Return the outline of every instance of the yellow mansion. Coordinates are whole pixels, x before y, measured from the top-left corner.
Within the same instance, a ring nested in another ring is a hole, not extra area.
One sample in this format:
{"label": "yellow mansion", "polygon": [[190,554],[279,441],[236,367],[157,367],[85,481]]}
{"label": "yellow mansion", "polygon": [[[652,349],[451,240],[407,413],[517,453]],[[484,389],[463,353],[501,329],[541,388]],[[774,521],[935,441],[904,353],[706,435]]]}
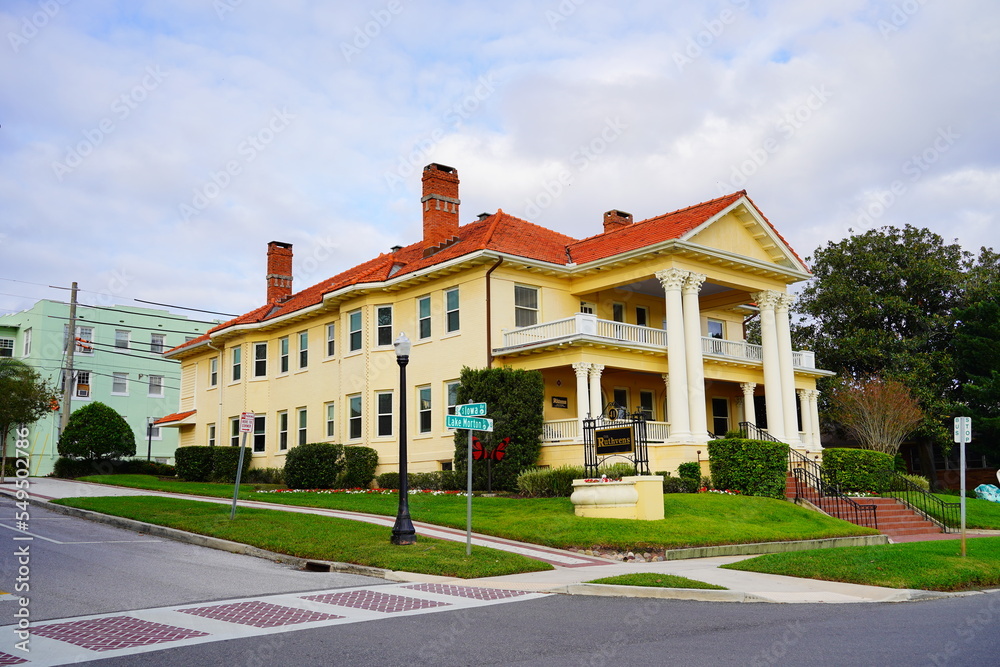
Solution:
{"label": "yellow mansion", "polygon": [[[788,286],[809,277],[808,268],[743,191],[639,222],[620,210],[605,212],[601,232],[580,241],[499,211],[459,225],[459,181],[456,169],[432,163],[423,170],[423,238],[300,291],[292,291],[292,247],[279,241],[268,244],[267,303],[165,353],[183,364],[179,412],[161,420],[161,425],[179,427],[181,445],[238,444],[238,416],[245,410],[257,414],[252,441],[253,467],[282,467],[286,452],[299,443],[323,441],[369,446],[379,451],[379,473],[398,466],[398,370],[392,343],[402,331],[413,341],[406,377],[410,471],[448,469],[454,456],[453,432],[445,427],[445,415],[455,412],[457,380],[462,367],[508,366],[542,371],[545,383],[545,422],[540,465],[583,465],[583,420],[612,402],[644,413],[647,420],[650,470],[675,470],[680,462],[707,459],[706,442],[747,420],[801,451],[820,451],[816,379],[831,373],[815,368],[813,353],[791,349]],[[745,342],[744,321],[759,317],[762,346]]]}

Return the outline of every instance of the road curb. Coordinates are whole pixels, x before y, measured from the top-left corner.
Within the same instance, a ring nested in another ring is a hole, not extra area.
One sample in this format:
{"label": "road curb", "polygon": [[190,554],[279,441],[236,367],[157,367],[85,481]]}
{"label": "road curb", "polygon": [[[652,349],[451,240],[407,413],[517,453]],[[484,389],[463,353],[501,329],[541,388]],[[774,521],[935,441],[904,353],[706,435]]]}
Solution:
{"label": "road curb", "polygon": [[393,571],[386,569],[347,563],[302,558],[270,551],[249,545],[125,518],[57,504],[34,498],[29,502],[53,512],[125,529],[189,544],[260,558],[291,565],[299,569],[320,572],[334,572],[374,577],[394,581],[405,581]]}
{"label": "road curb", "polygon": [[559,588],[550,589],[549,592],[576,595],[646,598],[724,602],[767,602],[768,600],[745,592],[726,590],[668,588],[585,583],[567,585]]}

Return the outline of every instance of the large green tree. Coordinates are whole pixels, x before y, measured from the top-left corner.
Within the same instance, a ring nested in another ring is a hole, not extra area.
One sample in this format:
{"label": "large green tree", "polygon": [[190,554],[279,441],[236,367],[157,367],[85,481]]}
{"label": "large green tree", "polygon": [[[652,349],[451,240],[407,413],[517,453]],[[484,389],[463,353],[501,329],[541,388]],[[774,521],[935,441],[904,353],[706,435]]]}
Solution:
{"label": "large green tree", "polygon": [[926,415],[913,436],[922,444],[921,461],[931,470],[931,447],[935,442],[946,446],[950,438],[947,417],[953,414],[958,397],[953,344],[957,308],[965,304],[965,289],[973,257],[956,243],[946,243],[938,234],[909,226],[874,229],[819,248],[810,259],[814,276],[795,306],[803,317],[797,324],[797,333],[810,341],[816,353],[818,365],[854,379],[875,374],[904,383],[919,401]]}
{"label": "large green tree", "polygon": [[88,460],[112,460],[135,455],[136,447],[134,433],[124,418],[112,408],[101,402],[95,401],[78,409],[71,414],[66,428],[60,436],[58,443],[58,452],[62,456]]}
{"label": "large green tree", "polygon": [[958,393],[966,415],[973,418],[974,433],[972,448],[1000,458],[1000,373],[1000,255],[984,247],[969,274],[963,308],[956,309],[956,329],[954,342],[955,360],[959,385]]}
{"label": "large green tree", "polygon": [[[492,463],[493,489],[516,490],[516,481],[519,474],[535,465],[540,454],[543,425],[544,381],[540,372],[505,368],[475,369],[464,367],[461,372],[457,398],[459,404],[470,402],[486,402],[488,409],[488,417],[494,420],[494,431],[490,433],[474,433],[489,450],[506,438],[511,438],[502,461]],[[468,430],[457,430],[455,437],[455,467],[463,476],[467,470]],[[474,484],[475,488],[484,488],[488,464],[484,461],[473,461]]]}
{"label": "large green tree", "polygon": [[0,463],[0,482],[4,481],[4,473],[6,469],[7,451],[6,443],[8,434],[15,425],[32,424],[52,409],[53,401],[57,400],[56,392],[35,370],[20,360],[1,358],[0,363],[0,447],[3,451]]}

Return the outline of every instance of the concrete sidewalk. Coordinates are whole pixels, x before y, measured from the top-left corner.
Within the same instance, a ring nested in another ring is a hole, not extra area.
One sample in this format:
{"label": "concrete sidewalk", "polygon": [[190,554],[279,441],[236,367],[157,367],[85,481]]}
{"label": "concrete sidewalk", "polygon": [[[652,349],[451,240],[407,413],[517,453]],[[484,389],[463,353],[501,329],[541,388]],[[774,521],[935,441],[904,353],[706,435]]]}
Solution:
{"label": "concrete sidewalk", "polygon": [[[541,592],[648,597],[716,601],[804,603],[893,602],[950,596],[954,594],[912,590],[901,590],[721,569],[719,566],[752,557],[744,555],[639,563],[625,563],[473,533],[473,545],[500,549],[517,553],[552,564],[553,570],[470,580],[402,572],[380,571],[375,575],[398,581],[450,583]],[[138,495],[176,497],[228,505],[232,500],[118,487],[51,478],[31,478],[30,493],[32,499],[58,511],[66,509],[45,502],[56,498]],[[584,583],[595,579],[638,572],[647,572],[678,575],[726,587],[727,591],[606,586]],[[360,521],[392,527],[393,517],[315,508],[288,506],[252,501],[239,501],[238,506],[316,514]],[[208,546],[258,555],[259,550],[239,548],[245,546],[170,529],[161,529],[157,534]],[[466,532],[414,521],[418,535],[465,542]],[[89,517],[126,528],[148,530],[148,525],[103,515]],[[13,483],[0,485],[0,494],[14,496]],[[291,563],[303,559],[284,558]],[[312,567],[328,565],[311,563]]]}

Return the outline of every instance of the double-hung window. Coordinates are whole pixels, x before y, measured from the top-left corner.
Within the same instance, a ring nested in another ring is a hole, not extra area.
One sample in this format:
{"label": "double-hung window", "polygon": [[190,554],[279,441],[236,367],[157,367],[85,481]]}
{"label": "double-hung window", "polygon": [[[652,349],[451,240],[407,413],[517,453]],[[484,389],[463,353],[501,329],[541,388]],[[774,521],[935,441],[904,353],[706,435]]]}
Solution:
{"label": "double-hung window", "polygon": [[459,288],[456,287],[445,291],[446,327],[446,332],[449,333],[460,330],[459,293]]}
{"label": "double-hung window", "polygon": [[349,439],[360,439],[362,436],[362,396],[359,394],[348,397],[349,409],[348,415],[349,421]]}
{"label": "double-hung window", "polygon": [[298,431],[297,444],[301,445],[307,443],[307,422],[308,420],[306,408],[299,408],[297,411]]}
{"label": "double-hung window", "polygon": [[280,452],[288,449],[288,411],[280,411],[278,414],[278,443]]}
{"label": "double-hung window", "polygon": [[254,344],[254,378],[266,377],[267,373],[267,354],[268,342],[258,342]]}
{"label": "double-hung window", "polygon": [[357,310],[348,314],[349,326],[349,351],[352,352],[362,349],[362,314],[361,310]]}
{"label": "double-hung window", "polygon": [[529,286],[519,285],[515,285],[514,291],[515,311],[515,327],[522,327],[537,324],[539,307],[538,288]]}
{"label": "double-hung window", "polygon": [[287,336],[279,339],[279,373],[283,374],[289,372],[289,340]]}
{"label": "double-hung window", "polygon": [[427,339],[432,335],[431,316],[431,296],[426,296],[418,298],[418,339]]}
{"label": "double-hung window", "polygon": [[112,393],[119,395],[128,395],[128,374],[123,372],[114,372],[113,376]]}
{"label": "double-hung window", "polygon": [[231,359],[232,381],[236,382],[241,380],[241,371],[242,347],[238,346],[232,349],[232,355]]}
{"label": "double-hung window", "polygon": [[163,376],[155,375],[149,375],[148,377],[149,381],[148,396],[153,397],[164,397]]}
{"label": "double-hung window", "polygon": [[430,385],[418,388],[418,429],[420,433],[429,433],[432,429],[432,412],[431,408],[432,392]]}
{"label": "double-hung window", "polygon": [[326,326],[326,356],[331,357],[335,356],[336,340],[335,336],[336,332],[336,327],[335,323],[331,323]]}
{"label": "double-hung window", "polygon": [[217,386],[218,380],[218,357],[212,357],[209,362],[209,386],[213,387]]}
{"label": "double-hung window", "polygon": [[239,417],[231,418],[231,426],[230,445],[237,448],[240,444],[241,436],[240,425],[240,421]]}
{"label": "double-hung window", "polygon": [[303,331],[298,334],[299,364],[299,368],[304,370],[308,365],[308,331]]}
{"label": "double-hung window", "polygon": [[382,437],[393,436],[393,391],[376,392],[376,403],[377,413],[376,417],[377,423],[377,436]]}
{"label": "double-hung window", "polygon": [[335,435],[335,402],[330,402],[326,404],[326,434],[327,438],[333,438]]}
{"label": "double-hung window", "polygon": [[150,352],[157,354],[162,354],[165,347],[165,334],[153,333],[151,335]]}
{"label": "double-hung window", "polygon": [[376,306],[376,346],[387,346],[392,345],[393,341],[392,332],[392,318],[393,316],[392,305]]}
{"label": "double-hung window", "polygon": [[254,429],[252,434],[253,438],[253,453],[261,453],[266,451],[266,426],[265,417],[259,415],[254,417]]}
{"label": "double-hung window", "polygon": [[129,349],[130,345],[130,331],[126,330],[115,330],[115,347],[122,349]]}

